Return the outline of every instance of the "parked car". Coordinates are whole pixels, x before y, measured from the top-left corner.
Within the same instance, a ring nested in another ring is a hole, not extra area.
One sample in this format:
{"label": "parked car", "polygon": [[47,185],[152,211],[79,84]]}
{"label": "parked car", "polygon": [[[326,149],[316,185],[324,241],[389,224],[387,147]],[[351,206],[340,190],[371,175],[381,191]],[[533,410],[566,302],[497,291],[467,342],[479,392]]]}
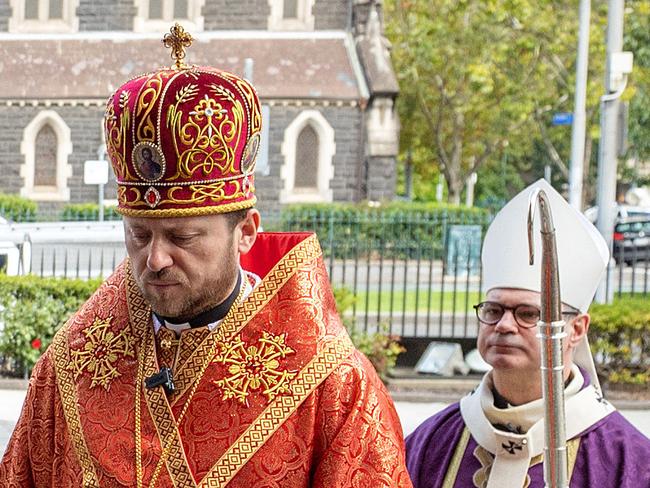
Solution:
{"label": "parked car", "polygon": [[628,265],[632,264],[639,261],[645,261],[650,260],[650,216],[644,217],[634,216],[636,217],[619,218],[615,225],[613,239],[613,256],[617,263],[623,262]]}
{"label": "parked car", "polygon": [[[617,210],[616,216],[617,220],[634,217],[644,217],[650,219],[650,207],[639,206],[635,206],[624,204],[616,204]],[[598,206],[588,208],[584,212],[584,214],[590,222],[591,222],[595,225],[597,220],[598,212]]]}

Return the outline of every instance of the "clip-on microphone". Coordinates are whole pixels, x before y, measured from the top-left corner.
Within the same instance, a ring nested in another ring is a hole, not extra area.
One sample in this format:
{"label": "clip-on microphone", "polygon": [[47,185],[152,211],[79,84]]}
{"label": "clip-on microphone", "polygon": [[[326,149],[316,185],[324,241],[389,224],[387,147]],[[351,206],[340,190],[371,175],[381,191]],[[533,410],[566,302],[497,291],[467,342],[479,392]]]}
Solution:
{"label": "clip-on microphone", "polygon": [[145,383],[146,387],[150,389],[155,388],[162,385],[168,395],[175,391],[175,388],[171,369],[167,367],[162,367],[159,372],[149,377],[145,378]]}

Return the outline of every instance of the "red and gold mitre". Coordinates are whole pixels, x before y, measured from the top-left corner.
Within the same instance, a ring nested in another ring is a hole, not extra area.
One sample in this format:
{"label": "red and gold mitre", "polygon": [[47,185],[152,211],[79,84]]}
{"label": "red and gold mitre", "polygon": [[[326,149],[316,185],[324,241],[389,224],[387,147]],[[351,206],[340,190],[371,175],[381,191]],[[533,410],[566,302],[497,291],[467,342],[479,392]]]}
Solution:
{"label": "red and gold mitre", "polygon": [[104,121],[107,150],[118,183],[118,213],[129,216],[170,217],[202,215],[228,212],[252,207],[256,201],[254,186],[254,167],[261,136],[261,113],[259,99],[252,85],[238,76],[210,67],[185,66],[182,62],[185,47],[191,44],[192,38],[176,24],[163,40],[176,59],[176,65],[131,79],[118,88],[108,101]]}

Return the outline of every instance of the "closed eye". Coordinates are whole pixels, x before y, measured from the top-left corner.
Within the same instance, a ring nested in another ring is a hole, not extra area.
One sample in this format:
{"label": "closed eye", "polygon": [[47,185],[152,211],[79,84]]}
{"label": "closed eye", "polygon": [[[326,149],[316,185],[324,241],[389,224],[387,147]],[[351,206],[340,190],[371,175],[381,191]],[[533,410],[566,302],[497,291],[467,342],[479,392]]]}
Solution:
{"label": "closed eye", "polygon": [[139,243],[143,243],[147,242],[149,238],[149,234],[142,232],[135,231],[131,231],[131,236],[133,240]]}
{"label": "closed eye", "polygon": [[197,236],[198,235],[175,235],[171,237],[171,238],[174,243],[180,245],[186,245],[192,243],[193,241]]}

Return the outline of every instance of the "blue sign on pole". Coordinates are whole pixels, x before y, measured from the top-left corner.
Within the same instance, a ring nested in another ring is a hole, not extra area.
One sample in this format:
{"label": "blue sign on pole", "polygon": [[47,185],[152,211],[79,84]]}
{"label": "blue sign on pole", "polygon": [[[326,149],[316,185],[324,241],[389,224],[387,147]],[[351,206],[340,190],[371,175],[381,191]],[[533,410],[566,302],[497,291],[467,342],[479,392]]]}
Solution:
{"label": "blue sign on pole", "polygon": [[552,122],[553,125],[571,125],[573,121],[573,114],[571,113],[562,112],[560,113],[556,113],[553,115]]}

